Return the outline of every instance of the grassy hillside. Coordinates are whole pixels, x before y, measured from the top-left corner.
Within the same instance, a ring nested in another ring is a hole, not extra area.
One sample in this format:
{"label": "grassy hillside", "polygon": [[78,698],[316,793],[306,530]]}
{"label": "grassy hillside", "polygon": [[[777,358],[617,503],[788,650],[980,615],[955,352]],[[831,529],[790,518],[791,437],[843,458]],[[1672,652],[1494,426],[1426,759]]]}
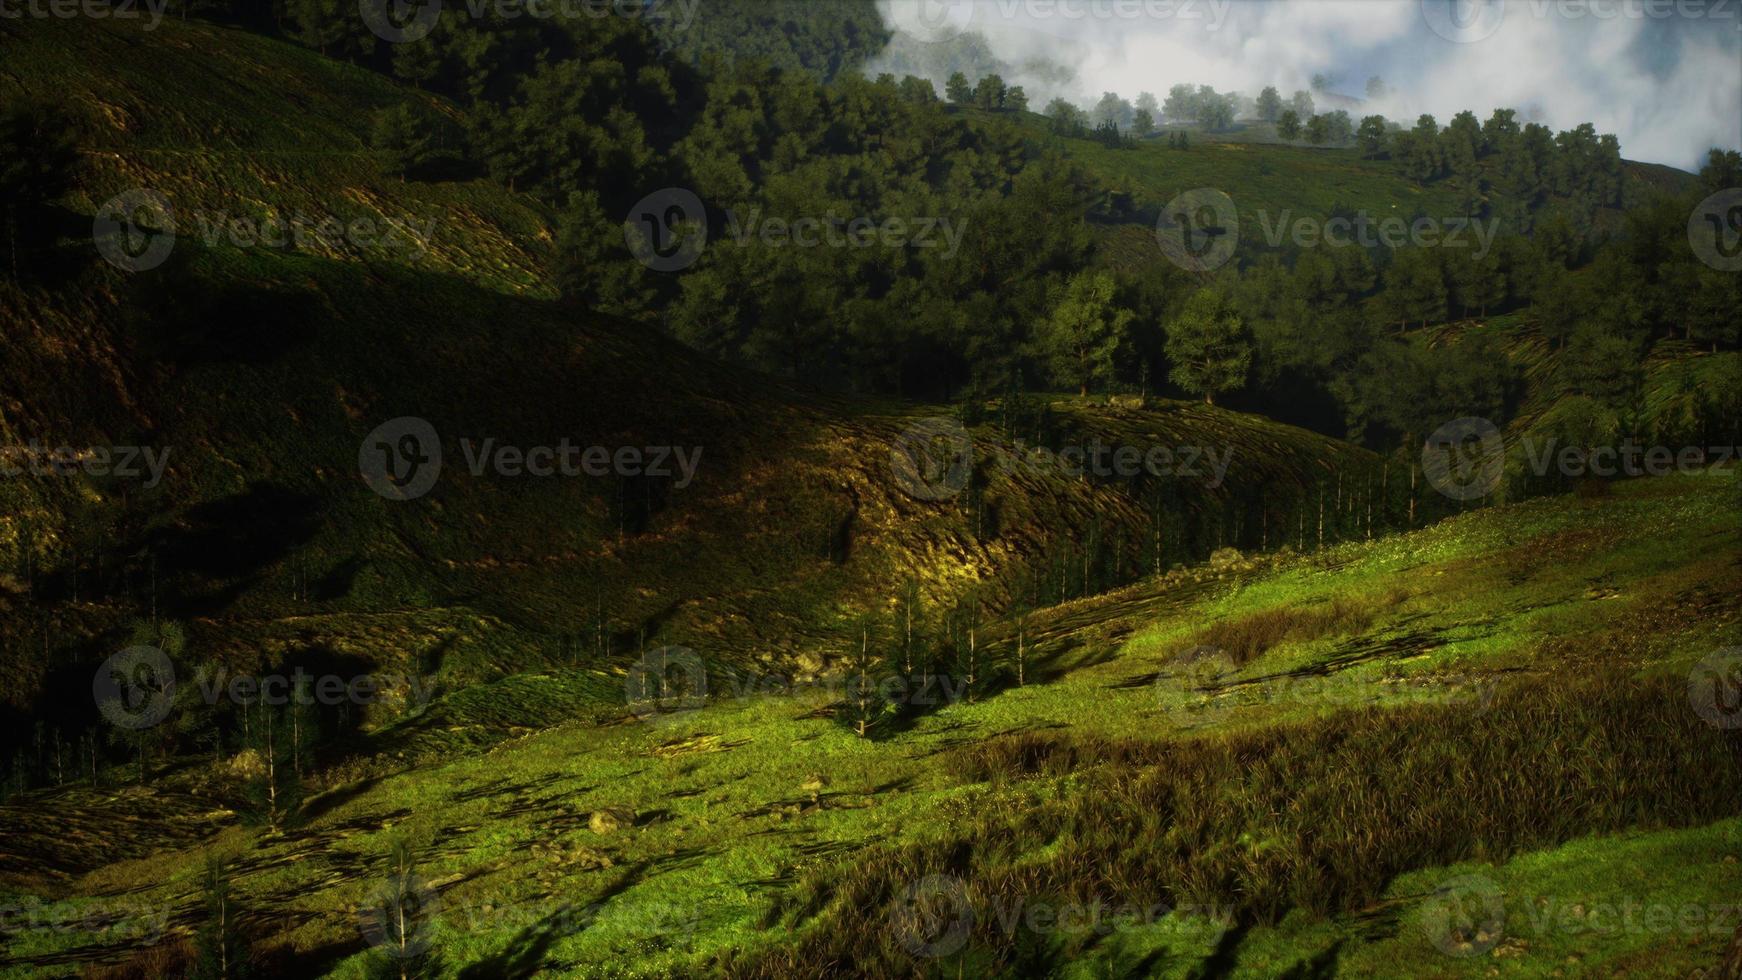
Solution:
{"label": "grassy hillside", "polygon": [[[1466,512],[1421,486],[1413,462],[1198,401],[1034,394],[937,406],[839,397],[720,366],[648,329],[561,303],[549,283],[553,215],[532,199],[480,180],[401,181],[368,145],[369,111],[410,100],[451,118],[454,106],[293,46],[203,24],[0,20],[0,93],[67,101],[84,165],[66,205],[58,279],[0,286],[0,444],[168,449],[163,483],[36,473],[0,480],[0,720],[12,772],[52,748],[54,777],[0,800],[0,975],[177,976],[208,923],[207,857],[227,869],[241,937],[266,975],[397,973],[358,926],[406,846],[435,975],[1162,975],[1598,973],[1709,968],[1730,941],[1710,924],[1666,949],[1651,934],[1544,927],[1538,910],[1628,901],[1713,907],[1742,885],[1737,733],[1708,726],[1687,701],[1693,664],[1742,640],[1742,545],[1735,466]],[[1192,186],[1221,186],[1246,208],[1307,213],[1439,198],[1355,153],[1227,142],[1113,151],[1071,140],[1071,155],[1151,207]],[[407,684],[322,725],[288,817],[261,818],[262,752],[203,728],[193,669],[399,675]],[[146,623],[184,637],[182,694],[169,723],[141,734],[104,726],[92,697],[94,668]],[[507,447],[673,447],[700,454],[690,475],[528,477],[467,467],[482,440]],[[90,227],[106,200],[137,187],[164,195],[179,231],[166,265],[128,274],[96,257]],[[371,432],[402,416],[426,420],[439,436],[445,468],[429,493],[402,501],[372,491],[359,467]],[[1515,315],[1434,329],[1432,343],[1492,332],[1527,375],[1515,434],[1554,422],[1556,353]],[[246,244],[221,228],[271,219],[433,229],[412,248],[349,234],[277,248]],[[1647,366],[1647,408],[1659,418],[1736,360],[1666,344]],[[1445,929],[1441,893],[1472,875],[1501,896],[1504,930]],[[1166,453],[1163,472],[1083,474],[1069,454],[1097,446]],[[633,697],[637,661],[694,654],[689,690]],[[961,932],[915,937],[908,911],[944,913],[952,900],[976,911]],[[1131,905],[1107,932],[1056,927],[1055,911]],[[105,738],[98,772],[63,772],[63,742]],[[852,670],[896,685],[878,699],[848,695]],[[1104,230],[1112,242],[1151,234],[1129,223]]]}
{"label": "grassy hillside", "polygon": [[[914,499],[894,476],[889,454],[911,424],[955,410],[830,399],[717,367],[646,331],[556,303],[543,276],[549,217],[533,202],[480,181],[401,182],[366,145],[369,109],[428,97],[292,46],[208,25],[168,21],[149,34],[122,24],[45,22],[2,33],[10,91],[66,98],[79,114],[83,167],[63,248],[86,259],[74,282],[3,288],[0,437],[10,444],[149,445],[171,451],[160,487],[27,476],[6,484],[0,565],[11,577],[0,603],[21,683],[9,689],[15,708],[76,679],[132,618],[158,613],[187,622],[195,648],[238,669],[328,649],[384,667],[438,670],[448,692],[555,660],[619,664],[644,646],[674,641],[705,649],[719,664],[824,662],[849,643],[843,614],[887,606],[908,576],[940,604],[979,584],[991,609],[1005,603],[1016,571],[1087,547],[1090,526],[1129,577],[1138,572],[1155,517],[1127,486],[1081,479],[1063,468],[1000,465],[1000,449],[1022,434],[977,422],[973,491],[942,501]],[[1362,451],[1257,418],[1179,403],[1134,410],[1059,403],[1047,409],[1049,438],[1212,449],[1230,461],[1223,482],[1181,478],[1161,487],[1173,522],[1164,563],[1197,560],[1220,545],[1262,540],[1237,512],[1260,494],[1304,500],[1342,462],[1369,460]],[[694,479],[520,479],[467,473],[464,444],[493,438],[501,445],[672,446],[702,453]],[[110,196],[140,186],[162,193],[177,214],[178,240],[164,267],[129,275],[90,257],[90,217]],[[370,493],[357,476],[358,447],[376,426],[403,415],[428,419],[441,437],[448,464],[434,492],[398,503]],[[272,249],[203,234],[208,224],[271,218],[401,221],[433,229],[426,252],[351,241]]]}
{"label": "grassy hillside", "polygon": [[[36,921],[118,915],[113,928],[29,929],[8,936],[4,962],[14,975],[148,955],[170,965],[199,917],[199,872],[206,852],[232,858],[238,904],[267,959],[349,977],[369,966],[353,911],[378,884],[392,840],[415,846],[418,875],[440,902],[428,935],[442,962],[494,971],[557,970],[592,976],[821,971],[831,963],[882,975],[1032,970],[1076,958],[1067,975],[1272,975],[1296,967],[1358,975],[1407,963],[1412,974],[1485,976],[1492,963],[1523,977],[1628,970],[1643,961],[1677,975],[1715,964],[1730,937],[1704,925],[1666,945],[1650,932],[1552,927],[1531,910],[1620,903],[1709,907],[1742,884],[1734,738],[1702,722],[1686,701],[1689,666],[1742,635],[1734,472],[1629,483],[1604,500],[1561,498],[1481,511],[1390,540],[1343,545],[1314,556],[1223,567],[1037,613],[1028,684],[960,700],[883,739],[860,739],[844,728],[839,687],[768,688],[746,675],[695,704],[611,725],[573,720],[495,748],[340,787],[311,801],[307,823],[278,835],[223,828],[201,843],[116,860],[64,878]],[[898,914],[909,882],[945,874],[981,909],[965,947],[931,959],[908,952]],[[1506,927],[1469,957],[1436,946],[1436,888],[1473,874],[1503,895]],[[1088,901],[1182,910],[1094,932],[1019,925],[1006,933],[990,910],[1000,895],[1051,908]],[[169,827],[180,796],[162,786],[103,801],[83,792],[43,793],[4,808],[8,825],[33,828],[53,810],[100,816],[125,806]],[[585,674],[554,670],[526,682],[560,688]],[[987,657],[1009,660],[1012,637],[988,637]]]}

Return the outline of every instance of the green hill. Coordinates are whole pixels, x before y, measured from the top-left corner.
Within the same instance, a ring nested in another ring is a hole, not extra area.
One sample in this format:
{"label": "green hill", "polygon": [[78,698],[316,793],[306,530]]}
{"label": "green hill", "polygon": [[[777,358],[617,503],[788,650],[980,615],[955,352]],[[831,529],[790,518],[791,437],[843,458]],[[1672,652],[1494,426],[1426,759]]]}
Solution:
{"label": "green hill", "polygon": [[[830,392],[709,358],[665,335],[659,303],[625,319],[590,310],[554,285],[575,271],[574,226],[549,200],[460,168],[407,181],[372,138],[376,111],[406,104],[455,126],[475,110],[283,41],[191,20],[143,32],[121,21],[0,21],[0,100],[63,103],[81,163],[42,276],[0,279],[0,447],[150,447],[168,459],[160,481],[34,469],[0,480],[0,732],[0,909],[0,975],[179,976],[212,944],[212,856],[237,911],[232,935],[266,976],[397,974],[358,919],[394,880],[428,903],[429,972],[444,975],[1235,975],[1481,972],[1500,961],[1524,975],[1709,967],[1728,940],[1711,927],[1666,951],[1635,933],[1526,932],[1540,903],[1719,903],[1737,887],[1736,742],[1687,701],[1701,658],[1737,641],[1737,480],[1733,466],[1522,501],[1513,486],[1464,504],[1430,490],[1413,444],[1389,455],[1253,413],[1157,395],[1147,372],[1085,397],[999,384],[978,373],[946,404]],[[893,318],[1019,339],[1006,294],[1040,302],[1071,273],[1112,266],[1133,293],[1200,286],[1214,277],[1161,272],[1149,211],[1191,186],[1220,186],[1246,209],[1439,208],[1450,191],[1349,151],[1215,141],[1122,150],[1047,134],[1039,117],[984,119],[953,109],[865,143],[823,126],[816,145],[854,144],[837,158],[761,125],[816,93],[774,74],[786,97],[713,121],[768,138],[765,157],[708,157],[710,178],[730,185],[738,166],[806,208],[809,177],[872,182],[842,160],[901,160],[919,187],[977,180],[975,251],[925,267],[975,285],[961,304],[884,291]],[[1567,428],[1566,348],[1526,306],[1397,332],[1411,349],[1499,351],[1516,371],[1507,437]],[[1665,437],[1704,433],[1738,355],[1656,337],[1642,364],[1640,424]],[[181,682],[159,726],[106,724],[99,664],[125,646],[168,649]],[[99,256],[92,229],[116,194],[161,194],[175,220],[174,248],[161,266],[129,273]],[[388,680],[379,695],[309,715],[215,693],[225,678],[298,672]],[[427,493],[387,492],[366,470],[372,453],[405,450],[406,417],[435,431],[444,466]],[[1434,896],[1471,874],[1501,891],[1506,935],[1444,927]],[[1002,249],[1037,224],[1034,201],[1093,228],[1032,277]],[[794,32],[764,54],[841,76],[876,40]],[[1010,924],[1008,895],[1056,917],[1110,901],[1134,908],[1107,931]],[[595,475],[528,476],[527,456],[558,446],[635,454]],[[903,924],[957,899],[977,910],[954,948],[924,948]],[[763,311],[826,330],[873,305],[843,294],[837,309]],[[1290,309],[1325,334],[1382,301],[1370,295],[1344,310]],[[1691,176],[1629,166],[1629,186],[1687,190]],[[705,271],[734,299],[758,259]],[[960,170],[933,166],[921,138],[957,141]],[[733,46],[708,33],[681,53],[701,61]],[[290,243],[259,244],[261,226],[303,229]],[[1180,305],[1172,295],[1139,305],[1152,319]],[[772,277],[763,298],[813,284]],[[484,444],[520,455],[473,466]],[[764,25],[801,8],[724,20]],[[871,695],[852,676],[897,683]]]}
{"label": "green hill", "polygon": [[[30,681],[9,692],[21,708],[150,610],[188,621],[196,644],[240,669],[329,647],[384,667],[439,663],[444,691],[577,655],[616,665],[645,645],[687,643],[721,664],[818,662],[848,640],[842,612],[888,608],[905,578],[918,578],[930,600],[947,605],[975,587],[991,610],[1004,606],[1022,573],[1093,549],[1095,585],[1264,539],[1259,490],[1276,510],[1301,507],[1342,461],[1372,461],[1363,451],[1261,419],[1178,402],[1122,410],[1030,397],[1024,422],[972,421],[979,468],[959,499],[915,500],[894,477],[889,454],[909,425],[954,410],[829,398],[719,367],[646,330],[555,302],[543,276],[549,216],[534,202],[479,181],[401,182],[366,145],[366,110],[405,99],[442,103],[282,43],[199,23],[167,22],[148,35],[121,26],[48,23],[6,37],[10,86],[32,93],[54,84],[83,113],[78,138],[86,165],[68,207],[76,230],[112,195],[140,186],[162,193],[178,218],[174,252],[164,267],[131,275],[96,261],[75,231],[62,249],[85,257],[76,288],[4,287],[3,437],[14,445],[156,445],[172,454],[160,487],[35,477],[9,482],[0,567],[15,571],[1,614],[27,642],[8,651]],[[675,446],[702,454],[691,484],[670,478],[515,479],[467,472],[465,452],[489,439],[506,446]],[[1115,480],[1082,480],[1062,466],[1010,465],[1013,442],[1086,445],[1097,438],[1148,449],[1202,447],[1227,459],[1225,476],[1156,481],[1150,499]],[[401,415],[426,418],[440,434],[448,462],[438,489],[422,500],[394,503],[369,492],[356,473],[359,448],[372,429]],[[319,241],[292,248],[249,247],[204,226],[272,218],[433,226],[428,252]],[[204,97],[214,72],[236,80],[217,98]]]}

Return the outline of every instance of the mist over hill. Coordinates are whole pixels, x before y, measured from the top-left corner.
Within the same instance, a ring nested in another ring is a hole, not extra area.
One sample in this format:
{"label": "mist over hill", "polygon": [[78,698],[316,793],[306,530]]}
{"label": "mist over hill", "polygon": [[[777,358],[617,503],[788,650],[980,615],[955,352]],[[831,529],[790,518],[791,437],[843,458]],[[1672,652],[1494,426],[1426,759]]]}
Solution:
{"label": "mist over hill", "polygon": [[[1306,90],[1320,76],[1329,91],[1367,100],[1365,110],[1397,119],[1514,107],[1528,119],[1562,129],[1584,121],[1618,135],[1632,158],[1692,169],[1709,146],[1742,144],[1742,10],[1734,4],[1685,0],[1661,4],[1635,0],[1316,0],[1273,0],[879,0],[879,9],[896,36],[871,70],[941,61],[939,84],[950,72],[1002,65],[1009,80],[1025,85],[1038,105],[1058,95],[1087,106],[1109,90],[1129,98],[1184,83],[1256,95],[1264,86]],[[1365,85],[1375,75],[1386,83],[1387,94],[1370,99]],[[916,54],[929,48],[950,52],[944,56]]]}

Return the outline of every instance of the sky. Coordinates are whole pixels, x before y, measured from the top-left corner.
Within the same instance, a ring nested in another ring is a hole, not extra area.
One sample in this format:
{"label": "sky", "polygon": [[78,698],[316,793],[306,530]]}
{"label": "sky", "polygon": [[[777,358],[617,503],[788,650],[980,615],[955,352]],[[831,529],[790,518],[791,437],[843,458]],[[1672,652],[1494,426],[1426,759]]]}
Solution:
{"label": "sky", "polygon": [[958,35],[979,33],[1001,60],[1019,66],[1043,58],[1070,68],[1076,80],[1063,88],[1041,75],[1018,77],[1037,106],[1058,94],[1087,107],[1109,90],[1133,100],[1143,90],[1163,97],[1173,83],[1205,84],[1254,96],[1266,85],[1278,86],[1285,97],[1321,73],[1335,78],[1331,91],[1364,98],[1367,78],[1379,75],[1393,94],[1362,110],[1409,123],[1426,111],[1443,123],[1466,108],[1485,118],[1496,107],[1511,107],[1558,130],[1589,121],[1620,138],[1624,157],[1694,169],[1710,147],[1742,148],[1742,0],[878,0],[887,24],[909,37],[898,43],[946,43]]}

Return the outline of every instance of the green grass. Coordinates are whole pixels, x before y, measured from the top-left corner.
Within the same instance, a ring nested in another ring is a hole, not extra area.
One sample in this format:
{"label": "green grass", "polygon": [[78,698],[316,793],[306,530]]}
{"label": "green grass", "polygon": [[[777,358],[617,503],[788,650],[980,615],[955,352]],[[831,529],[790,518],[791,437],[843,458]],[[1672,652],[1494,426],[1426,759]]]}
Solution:
{"label": "green grass", "polygon": [[[835,696],[813,690],[740,696],[723,684],[707,708],[609,725],[616,678],[557,672],[439,698],[425,716],[373,736],[408,748],[427,736],[448,753],[334,792],[305,824],[278,836],[231,828],[200,847],[119,861],[76,880],[76,894],[148,898],[179,926],[196,921],[201,853],[238,854],[242,903],[275,916],[261,946],[334,957],[335,975],[357,975],[364,965],[349,912],[377,883],[391,840],[408,839],[420,852],[418,872],[442,894],[439,948],[452,968],[537,947],[545,968],[603,975],[690,973],[740,949],[732,970],[758,973],[837,940],[888,945],[887,890],[931,867],[1030,883],[1030,900],[1056,902],[1164,879],[1122,870],[1175,851],[1124,847],[1136,832],[1200,835],[1176,853],[1209,870],[1328,806],[1348,815],[1334,825],[1353,833],[1375,814],[1409,814],[1384,840],[1386,859],[1274,866],[1300,844],[1253,852],[1250,884],[1200,876],[1187,895],[1247,925],[1234,957],[1244,971],[1321,954],[1381,908],[1451,875],[1449,856],[1514,862],[1557,856],[1597,900],[1619,877],[1603,848],[1576,841],[1642,824],[1688,828],[1654,837],[1697,858],[1712,845],[1737,770],[1688,762],[1716,749],[1680,699],[1689,663],[1735,636],[1733,475],[1624,483],[1607,499],[1557,498],[1474,512],[1413,534],[1253,567],[1158,583],[1037,613],[1035,672],[1048,682],[976,695],[882,739],[860,740],[827,715]],[[1205,691],[1160,675],[1206,625],[1356,596],[1384,597],[1401,585],[1410,596],[1322,634],[1286,635],[1218,684],[1273,676],[1264,684]],[[1051,961],[1065,954],[1130,966],[1165,944],[1178,971],[1217,954],[1215,932],[1190,915],[1085,947],[1082,935],[975,947],[978,963]],[[1176,780],[1196,788],[1174,800],[1225,798],[1214,819],[1154,822],[1155,806],[1116,796]],[[6,958],[47,964],[85,944],[120,946],[113,937],[35,932],[7,945]],[[468,748],[463,729],[525,704],[537,728],[489,748]],[[1544,944],[1553,952],[1573,943],[1585,964],[1629,961],[1638,937],[1599,935]],[[1435,640],[1320,674],[1279,675],[1418,633]],[[638,827],[601,836],[586,828],[589,813],[611,806],[638,813]],[[1384,958],[1361,937],[1337,953],[1347,973]],[[1138,632],[1086,656],[1077,647],[1128,619]],[[1158,612],[1147,594],[1200,588],[1199,598]],[[537,712],[537,704],[586,706],[589,718],[564,723]],[[1301,801],[1298,815],[1271,827],[1264,799]],[[1670,862],[1652,888],[1694,902]],[[1366,805],[1351,778],[1405,794]],[[1097,845],[1090,811],[1125,829]],[[887,885],[851,884],[857,867],[894,875]],[[1583,801],[1544,820],[1543,808],[1566,792]],[[1434,846],[1402,844],[1421,826],[1437,827]],[[1566,688],[1572,678],[1620,677],[1629,683]],[[1453,976],[1466,964],[1412,954]],[[540,923],[567,925],[542,946]],[[1323,832],[1293,839],[1338,848]],[[866,960],[900,973],[912,961]],[[1411,942],[1406,910],[1394,942]]]}

